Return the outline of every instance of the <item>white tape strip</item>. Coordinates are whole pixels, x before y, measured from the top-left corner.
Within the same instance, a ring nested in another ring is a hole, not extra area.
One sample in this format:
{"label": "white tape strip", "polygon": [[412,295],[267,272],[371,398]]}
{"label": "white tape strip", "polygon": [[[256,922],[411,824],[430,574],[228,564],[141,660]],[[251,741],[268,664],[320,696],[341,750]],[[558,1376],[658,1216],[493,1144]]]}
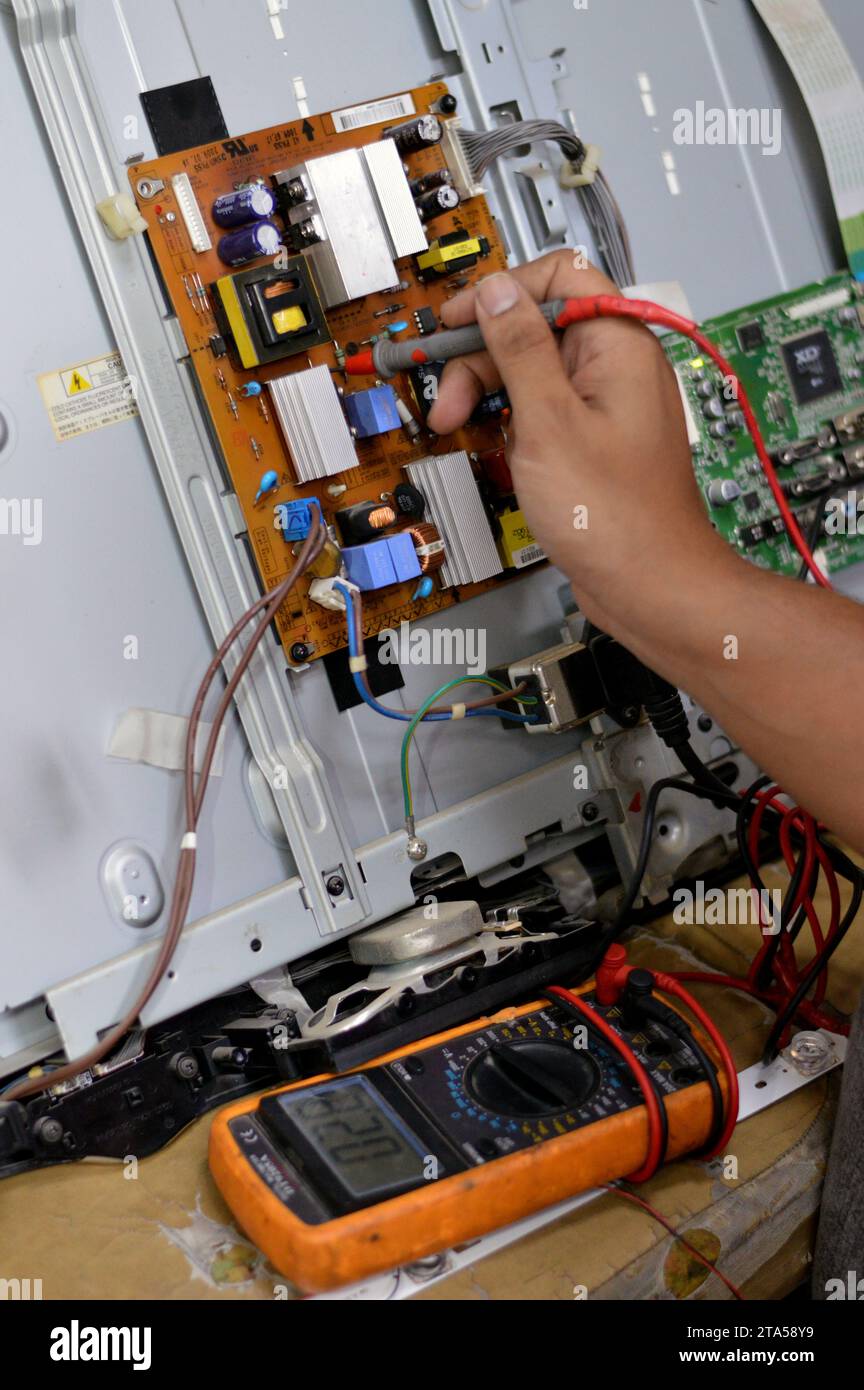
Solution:
{"label": "white tape strip", "polygon": [[466,714],[466,705],[463,703],[457,703],[452,706],[451,718],[454,720],[465,718]]}
{"label": "white tape strip", "polygon": [[368,663],[366,657],[362,655],[349,657],[349,670],[353,673],[358,673],[366,671],[368,667]]}
{"label": "white tape strip", "polygon": [[[120,716],[108,742],[106,756],[174,771],[183,770],[188,718],[150,709],[133,708],[126,711]],[[200,723],[196,734],[195,771],[200,772],[206,745],[212,727],[209,723]],[[225,728],[220,731],[210,776],[222,775]]]}
{"label": "white tape strip", "polygon": [[186,832],[182,837],[180,846],[181,850],[193,850],[197,849],[197,834],[194,832]]}

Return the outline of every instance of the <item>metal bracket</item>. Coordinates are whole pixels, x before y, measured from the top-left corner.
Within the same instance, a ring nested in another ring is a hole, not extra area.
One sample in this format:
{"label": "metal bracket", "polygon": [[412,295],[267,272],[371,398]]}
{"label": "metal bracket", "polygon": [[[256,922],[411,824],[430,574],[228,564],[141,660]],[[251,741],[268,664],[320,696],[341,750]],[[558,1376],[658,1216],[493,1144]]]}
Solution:
{"label": "metal bracket", "polygon": [[[75,4],[70,0],[13,0],[22,53],[86,250],[90,259],[128,375],[135,381],[136,399],[164,489],[215,640],[221,639],[258,593],[250,561],[231,535],[220,496],[221,480],[189,380],[164,349],[164,335],[171,329],[162,316],[161,293],[146,251],[136,238],[110,241],[96,208],[125,184],[125,169],[115,166],[104,120],[75,33]],[[361,923],[369,914],[369,898],[316,751],[306,739],[275,641],[268,634],[237,694],[236,704],[252,754],[270,783],[275,804],[296,861],[319,933],[324,937]],[[334,863],[344,864],[350,890],[335,901],[326,890],[322,874]],[[230,674],[238,660],[234,655],[223,663]]]}

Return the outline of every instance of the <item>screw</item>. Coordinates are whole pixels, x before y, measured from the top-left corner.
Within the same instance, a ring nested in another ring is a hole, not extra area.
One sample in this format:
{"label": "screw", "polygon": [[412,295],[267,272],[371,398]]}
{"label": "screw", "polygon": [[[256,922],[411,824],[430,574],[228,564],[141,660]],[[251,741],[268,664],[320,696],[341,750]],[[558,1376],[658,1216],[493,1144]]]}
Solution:
{"label": "screw", "polygon": [[41,1143],[51,1147],[61,1142],[64,1131],[61,1122],[55,1118],[46,1116],[39,1120],[34,1127],[34,1135]]}
{"label": "screw", "polygon": [[197,1077],[199,1073],[199,1066],[195,1057],[190,1053],[178,1053],[171,1059],[170,1068],[179,1078],[186,1080],[191,1080]]}
{"label": "screw", "polygon": [[455,95],[451,93],[446,93],[439,101],[438,106],[441,113],[449,115],[455,112],[458,105],[458,101]]}
{"label": "screw", "polygon": [[312,650],[309,644],[301,641],[292,644],[289,654],[293,662],[302,663],[308,660]]}
{"label": "screw", "polygon": [[407,853],[409,859],[418,861],[424,859],[428,852],[428,845],[416,836],[412,836],[408,838]]}
{"label": "screw", "polygon": [[711,717],[706,714],[701,714],[697,720],[697,726],[701,732],[707,732],[711,730],[713,726],[713,721]]}
{"label": "screw", "polygon": [[342,895],[345,890],[345,883],[341,876],[334,874],[326,881],[326,888],[329,895],[334,898]]}
{"label": "screw", "polygon": [[591,823],[599,817],[599,809],[595,803],[589,801],[583,804],[581,808],[581,814],[583,821]]}

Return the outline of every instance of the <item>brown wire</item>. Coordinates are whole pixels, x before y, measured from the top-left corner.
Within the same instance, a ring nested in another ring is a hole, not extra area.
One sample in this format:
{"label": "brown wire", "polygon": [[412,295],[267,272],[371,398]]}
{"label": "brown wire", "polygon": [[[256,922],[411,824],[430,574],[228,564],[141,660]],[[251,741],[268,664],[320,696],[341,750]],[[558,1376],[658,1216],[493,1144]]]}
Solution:
{"label": "brown wire", "polygon": [[[184,762],[184,794],[186,833],[194,835],[207,790],[209,774],[222,725],[235,691],[266,631],[287,594],[320,551],[326,537],[326,529],[320,522],[307,538],[292,570],[276,588],[259,598],[235,623],[215,652],[198,689],[187,726]],[[145,983],[133,1004],[115,1027],[107,1032],[90,1051],[45,1075],[26,1077],[3,1093],[3,1101],[17,1100],[74,1078],[91,1068],[116,1046],[136,1023],[142,1010],[151,999],[169,966],[185,924],[194,881],[196,854],[194,845],[181,848],[168,922],[156,959]],[[228,651],[251,619],[260,612],[262,616],[227,682],[212,722],[196,790],[194,760],[197,732],[205,699]]]}

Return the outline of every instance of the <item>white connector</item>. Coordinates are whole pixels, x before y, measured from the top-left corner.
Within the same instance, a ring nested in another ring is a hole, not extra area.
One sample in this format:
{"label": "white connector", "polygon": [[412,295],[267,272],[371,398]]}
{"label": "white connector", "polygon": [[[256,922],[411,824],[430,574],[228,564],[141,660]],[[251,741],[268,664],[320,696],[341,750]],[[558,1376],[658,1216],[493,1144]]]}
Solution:
{"label": "white connector", "polygon": [[339,576],[313,579],[308,592],[309,598],[318,605],[332,611],[346,612],[346,602],[344,596],[334,588],[335,584],[339,584],[348,590],[353,595],[359,594],[359,588],[350,581]]}
{"label": "white connector", "polygon": [[469,161],[458,134],[462,124],[460,118],[454,117],[446,120],[441,120],[443,132],[441,143],[441,149],[445,159],[445,164],[453,176],[453,186],[463,201],[484,194],[484,188],[474,177]]}

